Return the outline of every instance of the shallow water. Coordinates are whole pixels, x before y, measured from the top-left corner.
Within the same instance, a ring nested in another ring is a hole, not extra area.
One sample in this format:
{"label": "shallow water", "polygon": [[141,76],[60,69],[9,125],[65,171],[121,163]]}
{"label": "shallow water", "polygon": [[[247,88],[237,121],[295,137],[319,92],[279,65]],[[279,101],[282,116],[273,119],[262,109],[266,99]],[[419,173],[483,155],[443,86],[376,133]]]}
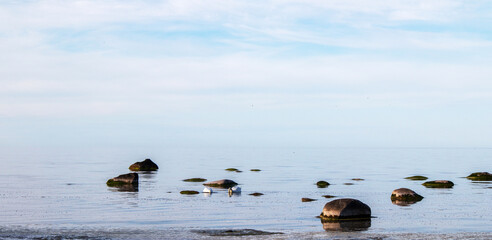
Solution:
{"label": "shallow water", "polygon": [[[459,233],[462,238],[489,238],[492,231],[492,182],[474,182],[462,177],[477,171],[491,171],[492,149],[426,149],[410,148],[388,149],[204,149],[172,149],[130,148],[54,149],[13,148],[1,150],[0,160],[2,167],[0,178],[0,238],[46,237],[51,238],[101,238],[132,239],[139,233],[140,238],[210,238],[193,230],[222,229],[253,229],[285,233],[281,235],[262,236],[262,238],[297,238],[302,236],[315,239],[352,237],[371,238],[411,238],[421,236],[444,238]],[[368,228],[360,232],[325,231],[317,216],[326,202],[333,200],[320,197],[325,194],[359,199],[371,207],[373,217]],[[149,174],[141,173],[138,191],[127,192],[105,186],[107,179],[129,172],[128,165],[149,157],[160,166],[159,171]],[[200,177],[212,180],[228,178],[241,184],[243,194],[230,196],[224,190],[208,195],[203,194],[188,196],[178,194],[182,190],[203,190],[202,183],[181,182],[181,179]],[[391,190],[402,187],[410,188],[425,197],[422,201],[408,206],[394,205],[390,199]],[[456,184],[452,189],[429,189],[422,186],[423,181],[411,181],[403,178],[412,175],[425,175],[431,180],[446,179]],[[331,184],[328,188],[318,189],[315,184],[317,180],[326,180]],[[244,171],[240,173],[224,171],[232,166]],[[318,199],[313,202],[300,202],[303,197]],[[253,192],[265,193],[259,197],[249,196]],[[261,172],[250,172],[254,168],[260,168]],[[353,181],[360,177],[364,181]]]}

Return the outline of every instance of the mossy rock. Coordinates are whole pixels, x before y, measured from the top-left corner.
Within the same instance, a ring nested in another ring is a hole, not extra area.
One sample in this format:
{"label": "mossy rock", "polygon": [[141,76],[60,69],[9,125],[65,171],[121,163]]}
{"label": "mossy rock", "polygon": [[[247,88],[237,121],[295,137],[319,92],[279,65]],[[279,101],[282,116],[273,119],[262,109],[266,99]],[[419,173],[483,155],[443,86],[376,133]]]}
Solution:
{"label": "mossy rock", "polygon": [[258,172],[262,170],[259,169],[252,169],[249,171]]}
{"label": "mossy rock", "polygon": [[417,194],[415,195],[407,195],[397,196],[394,194],[391,195],[391,200],[393,201],[397,201],[397,200],[401,201],[412,202],[416,202],[420,201],[425,197],[421,197],[423,196]]}
{"label": "mossy rock", "polygon": [[184,190],[179,192],[181,193],[179,194],[188,195],[192,195],[199,194],[199,193],[198,191],[190,190]]}
{"label": "mossy rock", "polygon": [[417,181],[427,180],[428,178],[424,176],[421,176],[418,175],[414,176],[406,177],[405,179]]}
{"label": "mossy rock", "polygon": [[318,181],[316,184],[318,188],[325,188],[329,186],[330,184],[328,182],[324,181]]}
{"label": "mossy rock", "polygon": [[181,181],[188,182],[203,182],[207,181],[207,179],[201,178],[188,178],[190,179],[185,179]]}
{"label": "mossy rock", "polygon": [[467,177],[465,178],[475,181],[492,181],[492,174],[491,174],[487,172],[476,172],[471,174]]}
{"label": "mossy rock", "polygon": [[452,188],[454,185],[454,183],[450,181],[446,180],[438,180],[434,181],[429,181],[422,184],[424,186],[428,188]]}
{"label": "mossy rock", "polygon": [[108,185],[106,186],[113,187],[120,187],[130,185],[131,185],[133,184],[119,181],[114,181],[113,179],[109,179],[106,184]]}
{"label": "mossy rock", "polygon": [[262,193],[257,192],[253,193],[249,194],[249,195],[254,196],[261,196],[265,194]]}
{"label": "mossy rock", "polygon": [[228,171],[235,172],[239,171],[239,169],[235,168],[228,168],[224,170]]}

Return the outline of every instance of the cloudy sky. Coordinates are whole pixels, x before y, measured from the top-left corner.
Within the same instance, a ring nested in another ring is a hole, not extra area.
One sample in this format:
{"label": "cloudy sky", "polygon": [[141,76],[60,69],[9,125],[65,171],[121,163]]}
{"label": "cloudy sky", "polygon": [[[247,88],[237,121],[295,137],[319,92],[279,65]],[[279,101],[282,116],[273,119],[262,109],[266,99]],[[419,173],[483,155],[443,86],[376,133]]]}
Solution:
{"label": "cloudy sky", "polygon": [[5,0],[0,2],[0,139],[1,146],[135,146],[139,145],[170,146],[238,147],[247,146],[290,147],[492,147],[492,5],[491,1],[439,0],[310,0],[244,0],[174,0],[164,1],[152,0],[130,1]]}

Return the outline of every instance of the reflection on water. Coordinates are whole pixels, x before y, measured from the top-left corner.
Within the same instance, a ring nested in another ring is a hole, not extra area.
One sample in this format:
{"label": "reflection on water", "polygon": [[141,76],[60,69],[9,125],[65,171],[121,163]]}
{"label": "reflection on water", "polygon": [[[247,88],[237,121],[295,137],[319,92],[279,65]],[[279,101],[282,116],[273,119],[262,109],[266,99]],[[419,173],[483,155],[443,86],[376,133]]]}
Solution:
{"label": "reflection on water", "polygon": [[321,222],[325,231],[364,231],[371,227],[371,221],[369,218],[368,220],[338,221],[331,221],[321,220]]}
{"label": "reflection on water", "polygon": [[419,201],[412,201],[396,200],[391,200],[391,201],[394,205],[403,206],[409,206],[418,202],[421,202]]}
{"label": "reflection on water", "polygon": [[138,189],[138,185],[130,184],[124,184],[126,185],[112,187],[108,187],[109,191],[116,192],[138,192],[139,188]]}

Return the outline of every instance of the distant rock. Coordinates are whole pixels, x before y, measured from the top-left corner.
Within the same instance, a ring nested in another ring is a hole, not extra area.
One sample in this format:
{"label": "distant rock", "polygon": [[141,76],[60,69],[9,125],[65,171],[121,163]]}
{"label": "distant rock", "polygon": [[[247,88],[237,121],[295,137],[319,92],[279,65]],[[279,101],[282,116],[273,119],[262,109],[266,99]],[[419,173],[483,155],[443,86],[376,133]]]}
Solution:
{"label": "distant rock", "polygon": [[316,184],[318,188],[325,188],[329,186],[330,184],[328,182],[324,181],[318,181]]}
{"label": "distant rock", "polygon": [[224,170],[228,171],[235,172],[241,171],[239,169],[235,168],[228,168]]}
{"label": "distant rock", "polygon": [[423,180],[427,180],[428,178],[424,176],[421,176],[418,175],[414,176],[406,177],[405,179],[417,181]]}
{"label": "distant rock", "polygon": [[185,179],[181,181],[188,182],[204,182],[208,179],[200,178],[188,178],[190,179]]}
{"label": "distant rock", "polygon": [[304,202],[309,202],[316,201],[316,199],[308,198],[302,198],[301,201]]}
{"label": "distant rock", "polygon": [[350,180],[357,181],[363,181],[366,179],[358,178],[353,178]]}
{"label": "distant rock", "polygon": [[327,198],[334,198],[337,196],[329,195],[322,195],[322,197]]}
{"label": "distant rock", "polygon": [[339,199],[326,203],[320,216],[322,220],[340,220],[361,219],[370,219],[371,215],[371,210],[369,206],[356,199],[345,198],[343,199]]}
{"label": "distant rock", "polygon": [[249,194],[249,195],[254,196],[261,196],[265,194],[262,193],[257,192],[253,193]]}
{"label": "distant rock", "polygon": [[158,166],[150,159],[145,159],[144,161],[140,162],[136,162],[129,167],[130,170],[133,171],[154,171],[158,170]]}
{"label": "distant rock", "polygon": [[487,172],[476,172],[471,174],[466,178],[475,181],[492,181],[492,174],[491,174]]}
{"label": "distant rock", "polygon": [[213,182],[204,183],[203,185],[211,187],[226,188],[234,187],[234,186],[238,185],[237,183],[231,180],[227,179],[221,179],[223,180],[211,181]]}
{"label": "distant rock", "polygon": [[436,180],[434,181],[429,181],[422,184],[424,186],[428,188],[452,188],[454,185],[454,183],[448,180]]}
{"label": "distant rock", "polygon": [[120,175],[117,177],[112,178],[107,181],[107,185],[111,187],[118,187],[126,185],[138,185],[138,174],[136,173],[130,173],[126,174]]}
{"label": "distant rock", "polygon": [[391,200],[394,204],[402,206],[406,206],[417,202],[422,200],[423,198],[422,196],[407,188],[400,188],[394,190],[391,195]]}
{"label": "distant rock", "polygon": [[184,190],[179,192],[181,193],[179,194],[188,195],[192,195],[199,194],[199,193],[198,191],[190,190]]}
{"label": "distant rock", "polygon": [[262,171],[259,169],[250,169],[250,171],[257,172]]}

